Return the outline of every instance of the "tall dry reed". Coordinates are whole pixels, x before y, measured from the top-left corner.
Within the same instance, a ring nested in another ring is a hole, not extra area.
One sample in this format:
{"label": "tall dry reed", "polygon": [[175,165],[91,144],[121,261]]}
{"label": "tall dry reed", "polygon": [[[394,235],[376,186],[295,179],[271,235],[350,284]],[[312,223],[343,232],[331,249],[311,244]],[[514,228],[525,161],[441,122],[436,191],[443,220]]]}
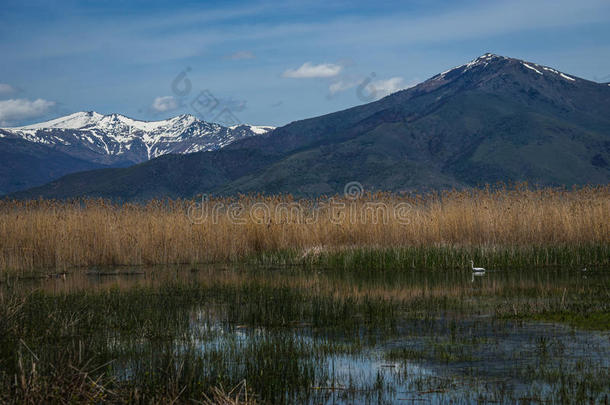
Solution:
{"label": "tall dry reed", "polygon": [[0,204],[0,269],[8,270],[103,265],[140,265],[238,260],[253,254],[286,250],[302,253],[346,248],[443,247],[455,248],[466,247],[591,246],[607,246],[610,239],[610,186],[589,187],[571,190],[533,189],[517,187],[402,195],[384,193],[366,194],[355,200],[344,197],[334,198],[332,204],[325,196],[314,200],[297,201],[291,196],[244,196],[237,198],[219,198],[201,202],[188,200],[151,201],[145,204],[117,204],[102,200],[89,199],[66,202],[41,200],[20,202],[4,200]]}

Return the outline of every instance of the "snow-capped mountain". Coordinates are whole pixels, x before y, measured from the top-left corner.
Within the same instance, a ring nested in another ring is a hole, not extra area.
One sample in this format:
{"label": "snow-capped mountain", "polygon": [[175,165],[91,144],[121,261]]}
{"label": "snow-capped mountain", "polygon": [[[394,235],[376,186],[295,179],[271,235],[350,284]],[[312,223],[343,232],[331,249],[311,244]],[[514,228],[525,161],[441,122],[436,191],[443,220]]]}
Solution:
{"label": "snow-capped mountain", "polygon": [[76,113],[41,123],[20,127],[0,129],[0,138],[19,138],[55,149],[77,158],[106,165],[123,165],[142,162],[169,153],[182,154],[219,149],[239,139],[266,133],[275,128],[267,126],[240,125],[231,127],[225,127],[218,124],[202,121],[191,115],[182,115],[162,121],[138,121],[119,114],[105,115],[90,111]]}
{"label": "snow-capped mountain", "polygon": [[[126,169],[92,170],[60,178],[45,185],[11,195],[20,198],[69,198],[85,196],[140,201],[155,197],[192,197],[202,193],[225,195],[244,193],[290,193],[297,196],[327,195],[344,192],[344,183],[336,179],[358,179],[367,189],[395,191],[475,187],[483,184],[525,182],[538,185],[566,186],[590,184],[608,184],[610,180],[610,86],[580,78],[534,62],[490,54],[485,54],[467,63],[438,74],[415,86],[389,95],[377,101],[322,116],[294,122],[269,132],[235,141],[220,151],[161,159]],[[21,145],[13,141],[3,156],[2,143],[11,143],[0,138],[0,181],[4,164],[6,172],[15,173]],[[4,189],[26,189],[25,182],[8,184]],[[27,164],[22,172],[27,174],[41,164]]]}
{"label": "snow-capped mountain", "polygon": [[442,81],[455,74],[462,74],[476,67],[486,67],[493,63],[501,61],[512,62],[519,64],[528,69],[542,76],[546,73],[568,81],[575,82],[578,78],[570,76],[555,69],[534,63],[498,55],[487,53],[467,63],[448,70],[433,77],[431,80]]}

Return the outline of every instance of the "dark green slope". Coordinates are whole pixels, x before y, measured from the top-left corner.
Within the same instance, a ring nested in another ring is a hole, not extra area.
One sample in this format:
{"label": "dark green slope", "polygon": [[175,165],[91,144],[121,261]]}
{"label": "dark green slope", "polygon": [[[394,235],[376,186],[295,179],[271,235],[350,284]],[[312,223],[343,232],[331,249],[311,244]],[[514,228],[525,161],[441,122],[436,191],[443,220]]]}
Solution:
{"label": "dark green slope", "polygon": [[106,166],[79,159],[42,145],[20,139],[0,138],[0,195],[41,185],[70,173],[99,168]]}
{"label": "dark green slope", "polygon": [[147,162],[127,168],[118,168],[89,171],[71,174],[43,186],[12,194],[11,197],[20,198],[29,198],[44,197],[60,199],[78,197],[102,197],[125,201],[143,201],[159,197],[177,198],[199,194],[216,188],[257,170],[271,162],[271,157],[254,150],[244,150],[205,152],[183,155],[168,154]]}
{"label": "dark green slope", "polygon": [[129,199],[144,199],[155,196],[191,196],[198,193],[232,194],[242,192],[290,192],[301,196],[341,192],[348,181],[359,181],[368,189],[399,191],[416,188],[422,189],[471,186],[502,181],[526,181],[543,185],[601,184],[610,182],[610,86],[600,84],[564,75],[554,70],[515,59],[485,55],[471,63],[437,76],[413,88],[396,93],[372,103],[331,114],[292,123],[265,135],[236,142],[222,151],[154,160],[128,169],[79,174],[18,195],[22,197],[68,197],[86,194]]}
{"label": "dark green slope", "polygon": [[[578,79],[572,81],[557,74],[539,75],[515,59],[501,59],[494,64],[465,71],[458,70],[445,80],[430,80],[413,89],[390,96],[379,102],[310,120],[298,122],[279,129],[270,136],[276,142],[255,138],[248,140],[250,146],[277,148],[278,143],[292,154],[270,167],[260,176],[250,176],[223,187],[224,192],[267,190],[274,192],[286,189],[305,194],[339,191],[347,181],[356,180],[371,188],[397,191],[412,188],[429,188],[472,185],[502,181],[525,181],[548,185],[598,184],[610,181],[610,172],[607,166],[610,142],[610,91],[602,85]],[[353,124],[353,117],[361,120]]]}

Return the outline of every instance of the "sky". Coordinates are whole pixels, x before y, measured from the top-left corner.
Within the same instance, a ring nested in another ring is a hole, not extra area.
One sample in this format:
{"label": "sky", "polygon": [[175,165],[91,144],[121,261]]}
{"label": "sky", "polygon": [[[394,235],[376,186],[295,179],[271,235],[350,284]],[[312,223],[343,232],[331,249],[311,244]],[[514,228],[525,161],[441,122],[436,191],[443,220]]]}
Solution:
{"label": "sky", "polygon": [[610,82],[610,0],[516,0],[476,1],[472,0],[350,1],[164,1],[53,1],[3,0],[0,9],[0,126],[25,125],[79,111],[96,111],[103,114],[118,113],[137,119],[158,120],[189,113],[205,120],[230,125],[241,123],[276,126],[366,103],[421,82],[436,74],[488,52],[518,58],[553,67],[569,74],[600,82]]}

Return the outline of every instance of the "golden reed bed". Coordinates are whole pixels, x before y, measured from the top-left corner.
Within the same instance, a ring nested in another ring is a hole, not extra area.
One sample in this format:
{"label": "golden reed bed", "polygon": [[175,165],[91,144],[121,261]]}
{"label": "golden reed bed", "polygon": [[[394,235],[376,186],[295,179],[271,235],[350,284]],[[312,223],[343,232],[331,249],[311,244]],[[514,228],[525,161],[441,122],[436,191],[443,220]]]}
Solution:
{"label": "golden reed bed", "polygon": [[424,246],[464,247],[498,246],[502,247],[607,245],[610,240],[610,186],[589,187],[571,190],[543,189],[532,190],[524,186],[491,189],[403,195],[380,193],[298,201],[289,196],[246,196],[234,198],[152,201],[146,204],[114,204],[107,201],[91,199],[62,202],[45,200],[20,202],[4,200],[0,202],[0,270],[16,270],[101,265],[140,265],[238,260],[257,253],[290,250],[298,253],[351,248],[376,248]]}

